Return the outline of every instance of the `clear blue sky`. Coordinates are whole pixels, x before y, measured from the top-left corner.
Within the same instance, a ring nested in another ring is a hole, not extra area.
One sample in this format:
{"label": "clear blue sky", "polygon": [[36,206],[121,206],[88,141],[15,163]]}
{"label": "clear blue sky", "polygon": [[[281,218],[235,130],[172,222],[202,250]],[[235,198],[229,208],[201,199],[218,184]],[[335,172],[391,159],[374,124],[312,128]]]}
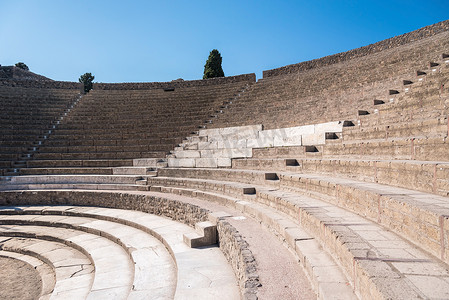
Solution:
{"label": "clear blue sky", "polygon": [[133,82],[168,81],[179,78],[189,80],[202,78],[205,62],[211,50],[215,48],[221,52],[223,59],[223,68],[226,76],[255,72],[259,79],[262,75],[262,71],[349,50],[417,29],[449,18],[449,2],[444,0],[399,1],[395,0],[361,1],[314,0],[300,1],[244,1],[228,1],[162,0],[157,1],[35,0],[0,0],[0,65],[12,65],[20,61],[25,62],[33,72],[58,80],[77,81],[80,75],[86,72],[94,73],[97,82]]}

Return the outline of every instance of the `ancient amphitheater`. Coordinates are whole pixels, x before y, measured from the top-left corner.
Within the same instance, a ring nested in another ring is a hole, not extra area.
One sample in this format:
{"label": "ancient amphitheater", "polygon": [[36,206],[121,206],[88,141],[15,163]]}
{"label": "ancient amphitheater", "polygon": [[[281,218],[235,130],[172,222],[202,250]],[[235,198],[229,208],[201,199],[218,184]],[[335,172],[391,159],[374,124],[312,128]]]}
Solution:
{"label": "ancient amphitheater", "polygon": [[1,138],[0,145],[0,278],[2,299],[405,299],[449,299],[449,20],[351,51],[266,71],[257,83],[254,74],[204,80],[147,83],[95,84],[92,91],[83,96],[78,83],[53,81],[12,67],[0,67]]}

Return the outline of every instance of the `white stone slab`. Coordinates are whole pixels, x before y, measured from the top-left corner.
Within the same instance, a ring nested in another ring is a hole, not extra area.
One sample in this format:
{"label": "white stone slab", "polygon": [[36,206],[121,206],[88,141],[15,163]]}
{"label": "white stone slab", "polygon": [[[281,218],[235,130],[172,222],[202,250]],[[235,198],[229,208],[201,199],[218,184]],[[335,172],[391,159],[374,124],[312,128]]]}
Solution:
{"label": "white stone slab", "polygon": [[260,124],[258,125],[251,125],[245,126],[231,127],[221,128],[220,130],[220,134],[223,135],[238,135],[251,134],[255,132],[263,130],[262,129],[262,125]]}
{"label": "white stone slab", "polygon": [[218,142],[216,141],[213,141],[209,142],[200,142],[196,145],[198,145],[198,150],[202,150],[217,149],[218,147]]}
{"label": "white stone slab", "polygon": [[168,161],[168,166],[171,167],[195,167],[195,159],[193,158],[169,158]]}
{"label": "white stone slab", "polygon": [[173,153],[176,157],[177,158],[199,158],[200,156],[200,151],[194,150],[185,150],[183,151],[176,151]]}
{"label": "white stone slab", "polygon": [[246,139],[237,139],[239,140],[231,139],[223,139],[225,140],[220,140],[216,143],[218,143],[218,148],[220,149],[241,148],[245,148],[247,147],[246,143]]}
{"label": "white stone slab", "polygon": [[216,168],[217,166],[217,159],[215,158],[198,158],[196,159],[195,160],[196,164],[195,167],[200,168]]}
{"label": "white stone slab", "polygon": [[209,158],[218,157],[221,153],[221,151],[215,150],[201,150],[200,153],[200,157],[203,158]]}
{"label": "white stone slab", "polygon": [[274,145],[274,138],[272,137],[266,137],[264,138],[260,138],[248,139],[246,140],[246,144],[248,148],[260,148],[273,147]]}
{"label": "white stone slab", "polygon": [[274,139],[274,145],[275,147],[294,146],[301,146],[302,144],[302,135],[287,135],[285,136],[275,136]]}
{"label": "white stone slab", "polygon": [[335,121],[337,122],[330,122],[317,124],[313,125],[315,126],[315,133],[322,132],[322,133],[329,132],[342,132],[343,124],[343,122],[339,121]]}
{"label": "white stone slab", "polygon": [[205,136],[210,136],[219,135],[220,133],[220,128],[217,128],[213,129],[200,129],[199,131],[199,135],[200,137]]}
{"label": "white stone slab", "polygon": [[217,167],[231,167],[232,165],[232,160],[229,158],[218,158],[217,161]]}
{"label": "white stone slab", "polygon": [[223,149],[222,152],[222,157],[225,158],[243,158],[252,157],[252,150],[251,148],[247,148],[239,149],[233,148],[235,149]]}
{"label": "white stone slab", "polygon": [[303,145],[318,145],[325,144],[325,133],[315,133],[317,134],[303,135],[302,138]]}

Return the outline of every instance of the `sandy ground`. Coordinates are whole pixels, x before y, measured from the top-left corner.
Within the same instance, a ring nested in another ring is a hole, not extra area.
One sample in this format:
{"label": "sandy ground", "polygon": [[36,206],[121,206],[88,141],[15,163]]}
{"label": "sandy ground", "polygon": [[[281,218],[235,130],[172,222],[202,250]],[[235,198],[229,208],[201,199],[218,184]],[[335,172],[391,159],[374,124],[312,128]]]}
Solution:
{"label": "sandy ground", "polygon": [[31,266],[19,260],[8,258],[0,257],[0,281],[1,285],[0,292],[0,299],[10,299],[19,300],[38,299],[40,295],[42,286],[41,279],[37,271]]}

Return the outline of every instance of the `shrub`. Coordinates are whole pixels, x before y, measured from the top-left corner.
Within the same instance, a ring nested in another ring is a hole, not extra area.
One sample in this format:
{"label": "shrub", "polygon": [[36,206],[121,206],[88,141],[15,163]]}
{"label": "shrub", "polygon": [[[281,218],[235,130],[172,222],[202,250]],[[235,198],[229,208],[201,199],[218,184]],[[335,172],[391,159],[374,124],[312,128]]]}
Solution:
{"label": "shrub", "polygon": [[24,63],[23,62],[19,62],[14,65],[19,68],[24,70],[29,71],[29,70],[28,66]]}

